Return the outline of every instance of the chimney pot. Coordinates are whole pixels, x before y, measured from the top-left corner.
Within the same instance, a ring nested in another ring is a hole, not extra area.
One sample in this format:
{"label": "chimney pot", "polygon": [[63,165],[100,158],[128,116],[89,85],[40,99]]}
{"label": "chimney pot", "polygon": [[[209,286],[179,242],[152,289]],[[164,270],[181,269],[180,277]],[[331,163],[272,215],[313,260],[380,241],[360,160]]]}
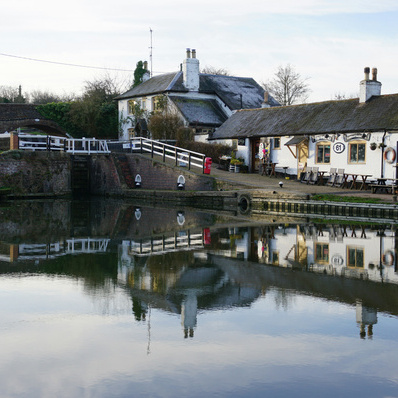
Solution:
{"label": "chimney pot", "polygon": [[372,71],[372,79],[373,81],[377,81],[377,68],[373,68]]}
{"label": "chimney pot", "polygon": [[192,49],[192,58],[196,58],[196,49]]}
{"label": "chimney pot", "polygon": [[368,67],[366,67],[364,68],[365,80],[369,80],[370,68]]}
{"label": "chimney pot", "polygon": [[191,58],[191,52],[190,48],[187,48],[186,51],[186,56],[187,58]]}

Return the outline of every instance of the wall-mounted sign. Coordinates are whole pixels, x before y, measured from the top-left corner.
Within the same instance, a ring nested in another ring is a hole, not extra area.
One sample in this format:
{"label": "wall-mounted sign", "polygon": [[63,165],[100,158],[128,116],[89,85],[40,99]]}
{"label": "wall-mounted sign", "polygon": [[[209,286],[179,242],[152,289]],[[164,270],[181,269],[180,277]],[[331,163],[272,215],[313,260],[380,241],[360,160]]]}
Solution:
{"label": "wall-mounted sign", "polygon": [[311,137],[312,142],[329,141],[333,142],[336,140],[336,136],[334,134],[330,135],[328,134],[324,134],[322,135],[316,135]]}
{"label": "wall-mounted sign", "polygon": [[333,145],[333,150],[334,152],[339,154],[344,152],[345,150],[345,144],[343,143],[338,142]]}
{"label": "wall-mounted sign", "polygon": [[334,255],[331,259],[332,264],[336,266],[340,266],[344,264],[344,260],[342,256],[338,254]]}
{"label": "wall-mounted sign", "polygon": [[344,134],[343,137],[344,141],[347,142],[354,140],[365,140],[369,141],[371,137],[371,133],[351,133],[347,134]]}

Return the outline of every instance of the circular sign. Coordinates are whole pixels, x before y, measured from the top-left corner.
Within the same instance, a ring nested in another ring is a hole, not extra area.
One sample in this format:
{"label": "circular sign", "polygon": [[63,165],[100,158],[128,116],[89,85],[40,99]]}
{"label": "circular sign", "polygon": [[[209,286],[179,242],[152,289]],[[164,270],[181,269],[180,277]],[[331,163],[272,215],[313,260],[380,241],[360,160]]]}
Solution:
{"label": "circular sign", "polygon": [[333,150],[334,152],[339,154],[344,152],[345,150],[345,145],[344,143],[340,143],[338,142],[333,145]]}
{"label": "circular sign", "polygon": [[331,260],[332,264],[336,266],[343,265],[344,261],[343,257],[341,255],[337,254],[333,256]]}

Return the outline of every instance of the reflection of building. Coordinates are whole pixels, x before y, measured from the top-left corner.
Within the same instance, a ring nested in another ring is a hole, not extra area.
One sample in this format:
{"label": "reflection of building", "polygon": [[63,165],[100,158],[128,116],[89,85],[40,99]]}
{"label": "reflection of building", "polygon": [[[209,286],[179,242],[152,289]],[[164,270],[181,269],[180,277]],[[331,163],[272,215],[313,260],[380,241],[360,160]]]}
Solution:
{"label": "reflection of building", "polygon": [[290,268],[300,268],[310,271],[342,276],[394,283],[398,283],[397,262],[395,258],[396,244],[395,232],[391,230],[381,230],[366,228],[362,226],[332,225],[280,225],[275,228],[255,227],[250,229],[251,241],[250,258],[257,262]]}
{"label": "reflection of building", "polygon": [[[211,311],[236,307],[244,307],[251,303],[259,297],[261,290],[256,287],[243,286],[231,279],[227,272],[209,263],[207,257],[202,255],[201,248],[197,252],[191,251],[174,251],[146,257],[142,256],[131,256],[129,262],[122,258],[127,254],[123,247],[119,251],[119,272],[118,279],[120,284],[124,284],[129,290],[134,303],[140,302],[139,309],[152,307],[181,315],[181,322],[185,337],[193,337],[197,322],[198,313],[202,311]],[[134,313],[137,320],[138,314]]]}
{"label": "reflection of building", "polygon": [[[364,338],[367,334],[368,338],[372,338],[373,334],[373,325],[377,323],[377,309],[370,308],[363,306],[361,302],[357,302],[356,307],[356,321],[360,328],[360,338]],[[367,331],[364,330],[367,328]]]}

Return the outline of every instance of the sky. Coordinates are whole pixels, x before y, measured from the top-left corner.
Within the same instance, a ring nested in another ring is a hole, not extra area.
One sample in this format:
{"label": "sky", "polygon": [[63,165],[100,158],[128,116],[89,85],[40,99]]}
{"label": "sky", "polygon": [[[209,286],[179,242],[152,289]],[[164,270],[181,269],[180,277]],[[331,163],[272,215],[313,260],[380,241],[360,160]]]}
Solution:
{"label": "sky", "polygon": [[[80,94],[86,82],[110,76],[122,84],[132,80],[137,61],[147,60],[154,74],[178,71],[188,48],[196,49],[201,68],[207,66],[227,69],[233,76],[252,77],[259,83],[272,79],[278,67],[289,64],[306,80],[311,92],[306,102],[329,100],[337,95],[358,96],[360,81],[364,78],[363,67],[378,68],[378,79],[382,84],[382,94],[398,93],[398,0],[392,0],[210,0],[154,0],[150,1],[124,0],[71,0],[64,2],[45,0],[15,0],[1,2],[0,7],[0,86],[22,87],[23,93],[36,90],[47,91],[61,95],[73,93]],[[152,46],[152,63],[150,56]]]}

